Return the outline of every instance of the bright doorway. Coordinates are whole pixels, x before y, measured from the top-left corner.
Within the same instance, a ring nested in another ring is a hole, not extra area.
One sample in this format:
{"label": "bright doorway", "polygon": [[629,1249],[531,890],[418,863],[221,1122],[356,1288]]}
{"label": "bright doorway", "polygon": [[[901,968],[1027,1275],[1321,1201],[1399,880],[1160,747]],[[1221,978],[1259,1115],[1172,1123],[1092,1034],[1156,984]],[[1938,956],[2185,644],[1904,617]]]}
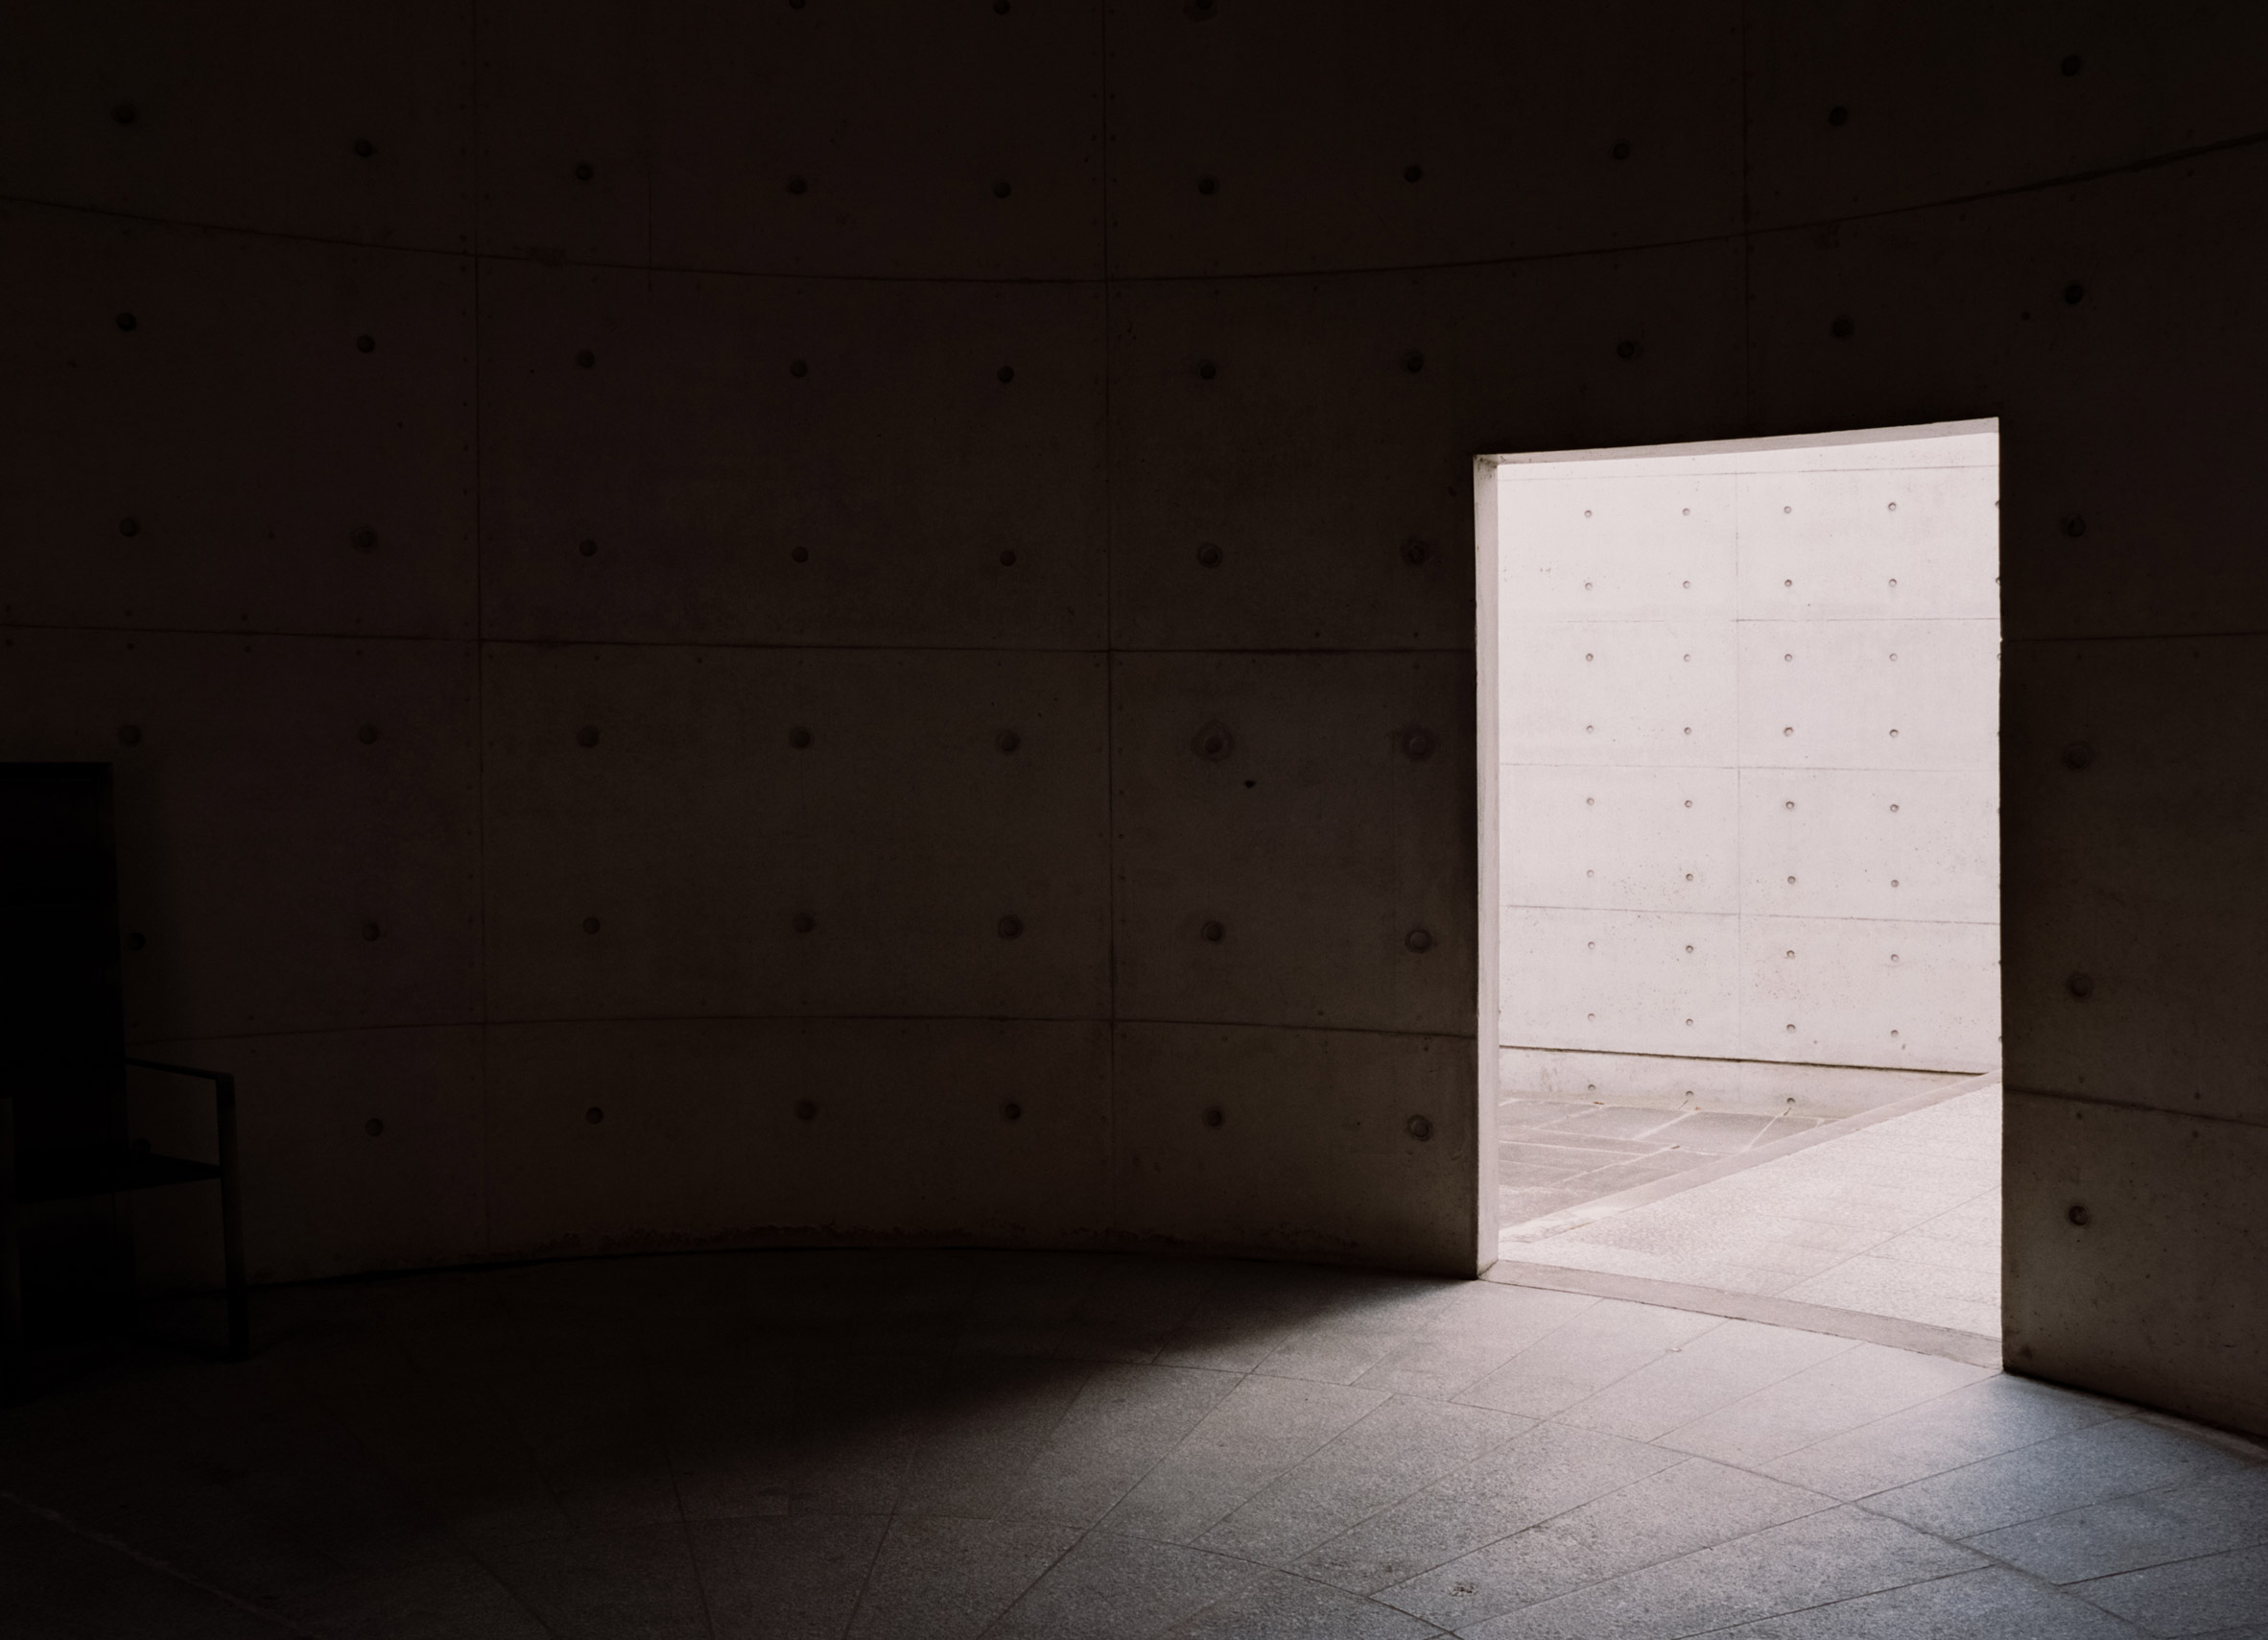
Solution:
{"label": "bright doorway", "polygon": [[1763,1295],[1986,1335],[1998,1333],[1998,463],[1996,423],[1978,421],[1786,439],[1487,458],[1478,473],[1483,575],[1483,836],[1493,916],[1500,1255],[1533,1264]]}

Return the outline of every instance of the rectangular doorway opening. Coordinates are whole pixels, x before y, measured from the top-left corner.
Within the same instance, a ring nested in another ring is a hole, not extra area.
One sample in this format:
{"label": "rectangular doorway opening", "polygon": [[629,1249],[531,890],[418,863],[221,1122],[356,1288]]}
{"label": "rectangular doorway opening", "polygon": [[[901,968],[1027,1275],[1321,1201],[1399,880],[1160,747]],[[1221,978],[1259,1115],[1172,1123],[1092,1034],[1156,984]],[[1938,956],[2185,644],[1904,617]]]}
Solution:
{"label": "rectangular doorway opening", "polygon": [[1536,1267],[1677,1282],[1997,1337],[1999,1221],[1998,460],[1996,422],[1985,420],[1793,438],[1482,458],[1477,472],[1480,574],[1483,1028],[1495,1018],[1499,1257]]}

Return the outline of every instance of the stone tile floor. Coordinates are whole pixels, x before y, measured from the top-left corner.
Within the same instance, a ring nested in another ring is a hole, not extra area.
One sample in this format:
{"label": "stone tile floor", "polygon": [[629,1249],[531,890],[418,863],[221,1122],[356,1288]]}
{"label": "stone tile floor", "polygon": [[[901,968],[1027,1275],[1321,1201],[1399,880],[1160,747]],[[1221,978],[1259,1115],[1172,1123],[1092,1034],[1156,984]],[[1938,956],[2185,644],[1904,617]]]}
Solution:
{"label": "stone tile floor", "polygon": [[2000,1088],[1996,1085],[1950,1098],[1562,1233],[1523,1241],[1508,1233],[1501,1248],[1505,1258],[1805,1301],[1995,1337],[1999,1333]]}
{"label": "stone tile floor", "polygon": [[1743,1640],[2268,1635],[2268,1452],[2127,1407],[1941,1358],[1801,1331],[1553,1291],[1281,1265],[996,1252],[773,1252],[611,1260],[264,1292],[255,1359],[233,1367],[151,1347],[0,1414],[0,1628],[13,1640],[468,1636],[1197,1640],[1741,1636]]}

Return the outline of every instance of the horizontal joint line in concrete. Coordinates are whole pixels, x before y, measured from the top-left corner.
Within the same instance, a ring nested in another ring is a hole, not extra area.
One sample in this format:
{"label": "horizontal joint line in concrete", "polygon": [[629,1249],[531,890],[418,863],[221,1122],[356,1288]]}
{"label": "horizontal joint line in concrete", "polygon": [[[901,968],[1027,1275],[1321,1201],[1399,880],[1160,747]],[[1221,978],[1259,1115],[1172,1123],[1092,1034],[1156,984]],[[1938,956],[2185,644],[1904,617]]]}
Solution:
{"label": "horizontal joint line in concrete", "polygon": [[2215,630],[2194,631],[2179,630],[2130,633],[2095,632],[2050,636],[2003,636],[2004,645],[2019,645],[2030,648],[2085,643],[2175,643],[2188,641],[2254,639],[2268,636],[2268,629]]}
{"label": "horizontal joint line in concrete", "polygon": [[1991,189],[1878,209],[1672,239],[1583,247],[1518,255],[1425,262],[1288,268],[1240,273],[1196,272],[1132,276],[1109,273],[1076,276],[968,276],[772,272],[654,262],[624,262],[504,252],[468,246],[456,248],[401,245],[153,216],[24,196],[0,196],[0,203],[246,237],[475,261],[810,283],[888,285],[1099,288],[1179,284],[1215,284],[1428,273],[1527,265],[1751,242],[1765,236],[1804,233],[1849,223],[1884,220],[2141,174],[2194,159],[2237,151],[2268,142],[2268,130],[2079,172]]}
{"label": "horizontal joint line in concrete", "polygon": [[1303,1033],[1473,1042],[1471,1034],[1393,1030],[1327,1024],[1137,1017],[1106,1014],[1042,1015],[974,1013],[834,1012],[757,1013],[602,1014],[484,1017],[257,1030],[207,1034],[189,1033],[157,1034],[131,1038],[130,1047],[146,1048],[174,1044],[227,1042],[394,1032],[562,1026],[681,1023],[903,1023],[1079,1026],[1136,1025]]}
{"label": "horizontal joint line in concrete", "polygon": [[1477,1043],[1477,1035],[1467,1033],[1337,1026],[1325,1023],[1294,1023],[1205,1019],[1162,1018],[1119,1014],[1111,1022],[1118,1025],[1166,1026],[1190,1029],[1230,1029],[1245,1031],[1290,1032],[1401,1039],[1416,1039],[1461,1043]]}
{"label": "horizontal joint line in concrete", "polygon": [[10,621],[0,622],[0,630],[133,637],[195,636],[232,639],[258,639],[451,645],[470,648],[483,641],[469,632],[460,635],[439,635],[414,632],[345,631],[314,629],[300,630],[257,629],[248,627],[112,626],[81,623]]}
{"label": "horizontal joint line in concrete", "polygon": [[810,653],[1023,654],[1110,656],[1123,655],[1470,656],[1476,653],[1472,645],[1436,647],[1131,647],[1123,645],[962,645],[914,642],[889,643],[768,642],[721,639],[527,638],[232,627],[120,626],[10,621],[0,623],[0,630],[96,634],[107,636],[188,636],[244,639],[411,643],[545,650],[606,649]]}
{"label": "horizontal joint line in concrete", "polygon": [[1118,656],[1169,655],[1264,655],[1316,656],[1424,655],[1471,656],[1477,652],[1470,646],[1140,647],[1120,644],[1070,646],[1028,645],[962,645],[929,643],[830,643],[742,641],[726,639],[506,638],[491,637],[481,640],[489,646],[553,650],[596,649],[737,650],[790,653],[977,654]]}
{"label": "horizontal joint line in concrete", "polygon": [[2019,1084],[2012,1081],[2007,1084],[2007,1092],[2034,1098],[2158,1115],[2179,1120],[2209,1122],[2250,1129],[2268,1128],[2268,1122],[2256,1118],[2150,1105],[2134,1100],[2112,1098]]}

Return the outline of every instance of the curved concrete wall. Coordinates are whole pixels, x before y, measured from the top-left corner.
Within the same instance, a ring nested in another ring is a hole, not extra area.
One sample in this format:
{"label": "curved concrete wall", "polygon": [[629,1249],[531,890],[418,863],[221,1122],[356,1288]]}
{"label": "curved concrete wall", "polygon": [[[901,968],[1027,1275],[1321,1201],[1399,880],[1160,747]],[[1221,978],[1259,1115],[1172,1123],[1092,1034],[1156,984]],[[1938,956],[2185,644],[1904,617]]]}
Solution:
{"label": "curved concrete wall", "polygon": [[[2256,770],[2221,753],[2256,714],[2268,575],[2256,539],[2263,99],[2256,6],[1855,13],[1800,4],[1365,7],[1278,4],[435,4],[359,10],[244,0],[193,15],[122,4],[16,10],[0,55],[8,394],[5,753],[117,760],[134,1037],[243,1074],[253,1259],[271,1276],[571,1249],[826,1237],[1222,1246],[1470,1269],[1479,1242],[1471,455],[2000,416],[2004,431],[2011,1319],[2020,1365],[2240,1418],[2267,1351],[2226,1296],[2264,1153]],[[2169,1384],[2152,1361],[2216,1360]]]}

